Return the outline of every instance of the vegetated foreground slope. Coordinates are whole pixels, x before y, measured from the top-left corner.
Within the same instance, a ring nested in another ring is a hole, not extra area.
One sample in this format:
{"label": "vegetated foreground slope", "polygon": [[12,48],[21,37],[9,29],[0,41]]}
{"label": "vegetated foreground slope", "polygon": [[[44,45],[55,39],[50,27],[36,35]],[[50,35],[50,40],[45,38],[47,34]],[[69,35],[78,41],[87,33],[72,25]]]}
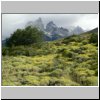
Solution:
{"label": "vegetated foreground slope", "polygon": [[98,84],[98,50],[97,37],[97,33],[92,33],[94,34],[88,33],[84,34],[78,35],[74,35],[70,37],[50,42],[43,42],[25,46],[24,45],[20,46],[4,47],[2,51],[3,56],[2,59],[2,85],[5,86],[97,86]]}

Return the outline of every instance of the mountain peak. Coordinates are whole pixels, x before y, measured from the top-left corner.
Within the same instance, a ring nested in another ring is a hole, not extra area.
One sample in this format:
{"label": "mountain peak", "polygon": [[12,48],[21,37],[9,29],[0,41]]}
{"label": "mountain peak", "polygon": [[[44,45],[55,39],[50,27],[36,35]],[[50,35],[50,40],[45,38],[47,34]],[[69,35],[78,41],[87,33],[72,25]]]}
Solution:
{"label": "mountain peak", "polygon": [[51,21],[48,23],[47,22],[46,29],[47,32],[51,32],[55,29],[57,29],[57,26],[53,23],[55,22]]}
{"label": "mountain peak", "polygon": [[81,27],[77,25],[76,28],[81,28]]}
{"label": "mountain peak", "polygon": [[85,31],[81,28],[83,27],[77,26],[73,29],[73,31],[72,32],[76,34],[79,34],[84,32]]}
{"label": "mountain peak", "polygon": [[83,31],[82,27],[78,26],[75,27],[78,29],[82,29]]}
{"label": "mountain peak", "polygon": [[33,22],[34,21],[29,21],[26,25],[26,26],[30,26],[35,27],[42,31],[44,31],[44,25],[40,16],[38,19]]}
{"label": "mountain peak", "polygon": [[35,21],[42,22],[42,18],[40,17]]}
{"label": "mountain peak", "polygon": [[49,24],[54,24],[54,22],[52,21],[50,21]]}
{"label": "mountain peak", "polygon": [[52,25],[54,27],[58,27],[53,23],[55,22],[51,21],[46,25]]}

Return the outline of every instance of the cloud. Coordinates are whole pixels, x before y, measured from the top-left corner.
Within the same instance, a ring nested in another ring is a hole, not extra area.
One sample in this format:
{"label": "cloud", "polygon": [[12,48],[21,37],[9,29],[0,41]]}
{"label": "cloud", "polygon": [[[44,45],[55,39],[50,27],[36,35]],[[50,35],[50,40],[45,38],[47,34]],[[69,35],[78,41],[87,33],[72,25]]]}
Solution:
{"label": "cloud", "polygon": [[70,26],[79,26],[86,30],[87,29],[92,29],[98,26],[98,15],[96,14],[3,14],[2,17],[2,39],[4,39],[10,36],[10,34],[12,34],[16,29],[20,28],[24,28],[26,23],[29,21],[34,21],[39,17],[41,17],[45,26],[46,26],[46,25],[49,21],[53,21],[57,26],[61,27],[61,26],[66,28]]}

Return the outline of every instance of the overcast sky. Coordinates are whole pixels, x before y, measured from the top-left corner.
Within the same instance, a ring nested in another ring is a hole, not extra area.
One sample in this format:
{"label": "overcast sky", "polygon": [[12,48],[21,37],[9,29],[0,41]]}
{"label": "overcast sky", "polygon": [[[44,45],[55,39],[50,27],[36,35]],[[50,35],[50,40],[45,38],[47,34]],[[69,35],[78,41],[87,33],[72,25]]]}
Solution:
{"label": "overcast sky", "polygon": [[24,28],[27,22],[30,21],[34,21],[40,17],[41,17],[45,26],[46,26],[46,25],[49,21],[53,21],[57,26],[67,28],[70,26],[79,26],[81,27],[85,30],[90,30],[94,28],[98,27],[98,15],[96,14],[3,14],[2,17],[2,39],[4,39],[10,36],[10,34],[12,34],[16,29],[20,28]]}

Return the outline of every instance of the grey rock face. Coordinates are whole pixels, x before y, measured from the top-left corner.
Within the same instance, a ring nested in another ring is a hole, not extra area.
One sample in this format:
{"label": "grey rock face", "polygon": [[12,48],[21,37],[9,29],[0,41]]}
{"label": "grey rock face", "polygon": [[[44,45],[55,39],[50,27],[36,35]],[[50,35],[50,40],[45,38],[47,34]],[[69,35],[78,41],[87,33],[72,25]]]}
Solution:
{"label": "grey rock face", "polygon": [[26,27],[29,26],[35,27],[42,31],[44,31],[44,25],[41,18],[38,18],[37,20],[33,22],[34,21],[29,21],[26,25]]}
{"label": "grey rock face", "polygon": [[50,21],[46,26],[46,30],[47,32],[51,32],[55,30],[57,30],[57,26],[52,22],[54,21]]}
{"label": "grey rock face", "polygon": [[52,33],[50,34],[52,35],[56,34],[61,36],[61,37],[69,35],[68,34],[68,30],[62,27],[57,27],[57,25],[52,22],[54,21],[50,21],[46,26],[46,32]]}

